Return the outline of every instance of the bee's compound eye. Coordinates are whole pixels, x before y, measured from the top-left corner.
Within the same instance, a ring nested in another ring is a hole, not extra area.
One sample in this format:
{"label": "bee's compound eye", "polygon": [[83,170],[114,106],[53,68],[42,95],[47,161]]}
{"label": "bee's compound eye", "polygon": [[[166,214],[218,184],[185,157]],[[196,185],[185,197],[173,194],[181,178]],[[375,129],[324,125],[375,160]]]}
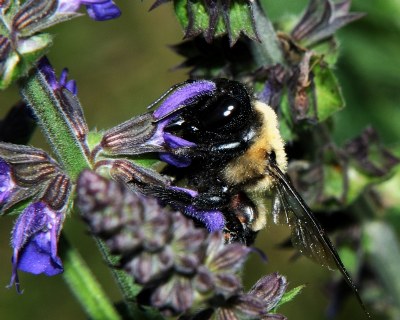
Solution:
{"label": "bee's compound eye", "polygon": [[217,131],[221,128],[233,122],[237,119],[240,114],[241,102],[233,97],[228,96],[226,97],[222,97],[218,99],[208,106],[201,114],[199,118],[203,129],[210,131]]}

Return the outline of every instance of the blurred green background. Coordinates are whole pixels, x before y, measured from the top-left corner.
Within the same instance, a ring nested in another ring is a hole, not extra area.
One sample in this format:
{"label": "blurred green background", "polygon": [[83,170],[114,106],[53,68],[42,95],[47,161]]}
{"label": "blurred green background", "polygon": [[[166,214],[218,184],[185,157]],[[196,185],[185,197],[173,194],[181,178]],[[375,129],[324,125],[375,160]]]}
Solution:
{"label": "blurred green background", "polygon": [[[179,42],[184,35],[173,15],[171,4],[164,5],[148,14],[151,2],[119,1],[123,14],[118,20],[100,23],[94,22],[85,16],[50,30],[57,35],[49,57],[58,74],[65,65],[69,67],[71,78],[77,79],[79,94],[90,128],[106,129],[144,111],[146,106],[172,85],[185,79],[185,70],[170,71],[183,60],[167,47]],[[397,145],[400,137],[400,8],[400,0],[388,0],[379,3],[379,7],[371,1],[355,0],[352,5],[353,11],[367,12],[367,17],[344,28],[338,34],[341,44],[341,56],[336,72],[343,87],[347,108],[337,115],[336,139],[341,142],[356,135],[367,125],[376,127],[387,145]],[[274,247],[289,235],[285,228],[270,227],[260,233],[256,245],[267,253],[270,262],[264,263],[255,253],[243,272],[249,287],[263,274],[278,271],[288,277],[291,288],[306,283],[306,287],[300,296],[279,310],[290,319],[323,319],[327,301],[323,293],[325,282],[330,275],[330,271],[303,258],[293,263],[288,261],[293,252],[280,251]],[[22,286],[25,291],[22,295],[16,294],[15,290],[0,289],[0,319],[86,319],[60,276],[51,278],[20,273]],[[96,251],[95,247],[77,216],[67,218],[65,226],[69,238],[80,247],[82,253],[115,300],[120,298],[108,272]],[[3,263],[0,273],[0,283],[4,288],[8,283],[11,272],[9,237],[14,217],[1,218],[0,229],[0,258]],[[284,14],[300,12],[308,1],[302,0],[264,0],[268,15],[273,18]],[[365,318],[355,299],[351,298],[340,315],[340,319],[361,319]],[[1,115],[19,98],[15,87],[0,95]],[[44,148],[48,148],[38,129],[31,144]]]}

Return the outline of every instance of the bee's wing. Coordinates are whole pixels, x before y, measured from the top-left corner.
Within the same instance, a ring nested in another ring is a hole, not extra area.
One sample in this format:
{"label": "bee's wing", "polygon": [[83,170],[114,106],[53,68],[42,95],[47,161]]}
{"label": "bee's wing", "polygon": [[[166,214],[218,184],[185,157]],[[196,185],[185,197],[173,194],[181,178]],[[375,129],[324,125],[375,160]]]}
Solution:
{"label": "bee's wing", "polygon": [[288,189],[282,181],[276,185],[276,192],[273,201],[273,206],[272,210],[273,220],[275,224],[282,224],[289,225],[291,230],[291,239],[293,246],[297,249],[304,255],[318,263],[331,269],[335,269],[339,267],[336,261],[341,258],[336,257],[337,253],[333,246],[318,223],[310,210],[294,192],[293,188]]}
{"label": "bee's wing", "polygon": [[276,187],[278,196],[273,202],[273,206],[272,211],[274,222],[279,224],[284,223],[290,224],[291,232],[291,239],[294,246],[302,253],[313,260],[321,264],[330,268],[338,268],[346,281],[354,292],[360,304],[369,318],[369,315],[358,293],[357,288],[352,280],[333,245],[307,205],[275,163],[271,163],[269,174],[272,174],[277,180]]}

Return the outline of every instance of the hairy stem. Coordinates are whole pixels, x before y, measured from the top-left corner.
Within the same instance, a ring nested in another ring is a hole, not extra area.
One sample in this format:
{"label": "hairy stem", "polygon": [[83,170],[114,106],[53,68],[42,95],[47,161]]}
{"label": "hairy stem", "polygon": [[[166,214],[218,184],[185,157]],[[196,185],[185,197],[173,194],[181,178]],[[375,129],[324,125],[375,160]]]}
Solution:
{"label": "hairy stem", "polygon": [[21,84],[21,93],[24,98],[29,104],[38,120],[38,123],[43,133],[48,140],[59,162],[61,163],[71,179],[75,181],[82,169],[90,168],[90,162],[81,143],[75,135],[71,128],[72,127],[64,113],[60,104],[54,94],[52,89],[38,69],[35,69]]}
{"label": "hairy stem", "polygon": [[109,300],[92,273],[76,249],[77,248],[72,247],[65,235],[61,235],[59,242],[60,250],[60,255],[63,261],[65,269],[63,276],[70,289],[73,293],[90,319],[105,319],[114,320],[121,319],[113,305]]}

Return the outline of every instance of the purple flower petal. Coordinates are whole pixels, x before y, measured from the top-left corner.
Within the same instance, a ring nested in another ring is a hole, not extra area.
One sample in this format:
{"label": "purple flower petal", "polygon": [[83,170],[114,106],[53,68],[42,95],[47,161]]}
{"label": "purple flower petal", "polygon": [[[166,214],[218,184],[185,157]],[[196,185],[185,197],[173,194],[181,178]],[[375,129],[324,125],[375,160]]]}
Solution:
{"label": "purple flower petal", "polygon": [[171,186],[170,189],[180,191],[182,191],[189,194],[192,197],[194,197],[198,195],[198,192],[194,190],[181,187],[175,186]]}
{"label": "purple flower petal", "polygon": [[109,0],[108,1],[104,1],[97,4],[86,5],[87,11],[89,16],[94,20],[99,21],[103,21],[113,19],[118,17],[122,14],[121,13],[120,9],[115,5],[113,1]]}
{"label": "purple flower petal", "polygon": [[81,1],[79,0],[59,0],[59,5],[57,11],[58,12],[60,13],[69,12],[69,13],[76,12],[78,11],[81,4]]}
{"label": "purple flower petal", "polygon": [[75,95],[77,95],[77,85],[75,80],[70,80],[65,84],[65,88]]}
{"label": "purple flower petal", "polygon": [[67,81],[68,73],[68,69],[66,68],[64,68],[61,73],[59,79],[59,85],[61,86],[65,86],[65,85]]}
{"label": "purple flower petal", "polygon": [[13,265],[11,281],[9,286],[15,285],[18,292],[20,293],[17,270],[36,274],[44,274],[50,276],[58,274],[63,271],[62,263],[60,259],[57,255],[57,243],[58,237],[64,217],[64,213],[51,210],[44,202],[37,202],[28,206],[21,214],[17,220],[12,233],[12,238],[13,254],[12,261]]}
{"label": "purple flower petal", "polygon": [[120,16],[122,11],[118,8],[112,0],[59,0],[59,6],[57,12],[62,13],[74,13],[78,11],[81,5],[85,5],[87,9],[88,15],[93,19],[97,21],[102,21],[116,18]]}
{"label": "purple flower petal", "polygon": [[169,153],[160,153],[159,157],[161,161],[165,162],[173,166],[180,168],[188,167],[191,163],[191,160],[186,158],[175,156],[173,154]]}
{"label": "purple flower petal", "polygon": [[19,260],[17,268],[22,271],[34,274],[44,274],[48,276],[56,275],[64,271],[61,260],[57,255],[57,236],[56,231],[54,228],[47,233],[43,232],[40,232],[35,235],[22,250],[19,256]]}
{"label": "purple flower petal", "polygon": [[180,87],[171,93],[154,112],[153,115],[156,120],[167,116],[173,113],[181,107],[191,103],[197,99],[203,96],[212,94],[216,89],[216,85],[213,81],[200,80],[185,84]]}
{"label": "purple flower petal", "polygon": [[[169,148],[174,149],[182,147],[193,147],[197,145],[194,143],[166,132],[164,132],[163,137],[165,142]],[[160,159],[165,162],[176,167],[186,167],[190,165],[191,164],[191,160],[187,158],[181,157],[176,156],[169,153],[160,153]]]}
{"label": "purple flower petal", "polygon": [[15,184],[12,179],[10,166],[4,161],[0,158],[0,206],[7,202],[11,194],[13,189],[15,186]]}
{"label": "purple flower petal", "polygon": [[[204,211],[197,209],[194,205],[184,207],[180,208],[186,215],[194,218],[198,220],[204,224],[209,232],[220,231],[225,227],[225,219],[223,213],[219,211],[215,210]],[[173,190],[181,191],[189,195],[194,198],[198,195],[197,191],[181,187],[171,186],[170,188]]]}
{"label": "purple flower petal", "polygon": [[174,149],[182,147],[193,147],[197,145],[194,143],[179,137],[171,134],[167,132],[166,131],[163,135],[165,143],[171,148]]}
{"label": "purple flower petal", "polygon": [[216,210],[204,211],[199,210],[195,207],[193,206],[189,206],[185,208],[184,209],[185,214],[198,220],[204,224],[206,228],[209,232],[220,231],[224,229],[225,225],[225,220],[224,216],[222,212]]}
{"label": "purple flower petal", "polygon": [[57,79],[56,78],[55,72],[46,56],[40,59],[38,63],[38,67],[41,72],[45,77],[48,83],[49,83],[53,90],[55,90],[59,88]]}
{"label": "purple flower petal", "polygon": [[42,74],[43,74],[53,90],[55,91],[60,89],[65,88],[75,95],[77,94],[76,81],[72,80],[67,81],[68,73],[68,69],[64,68],[61,73],[59,80],[57,80],[55,72],[49,61],[45,56],[38,62],[38,67]]}

